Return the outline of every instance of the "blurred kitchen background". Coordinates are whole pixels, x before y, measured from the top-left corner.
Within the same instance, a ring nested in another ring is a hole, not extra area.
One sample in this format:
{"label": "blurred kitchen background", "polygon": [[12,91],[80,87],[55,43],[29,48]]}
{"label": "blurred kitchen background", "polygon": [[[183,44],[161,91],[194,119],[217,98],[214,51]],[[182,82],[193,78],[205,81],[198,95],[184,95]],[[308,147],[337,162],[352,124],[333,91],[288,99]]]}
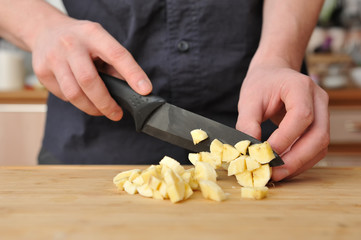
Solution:
{"label": "blurred kitchen background", "polygon": [[[330,99],[329,105],[331,121],[331,142],[328,156],[317,165],[326,166],[340,166],[361,165],[361,0],[326,0],[320,16],[318,24],[313,33],[307,49],[306,60],[311,78],[328,92]],[[0,39],[0,165],[35,165],[37,161],[37,155],[40,148],[45,120],[47,92],[38,81],[31,68],[31,54],[20,50],[9,43]],[[61,0],[48,0],[55,6],[65,12]]]}

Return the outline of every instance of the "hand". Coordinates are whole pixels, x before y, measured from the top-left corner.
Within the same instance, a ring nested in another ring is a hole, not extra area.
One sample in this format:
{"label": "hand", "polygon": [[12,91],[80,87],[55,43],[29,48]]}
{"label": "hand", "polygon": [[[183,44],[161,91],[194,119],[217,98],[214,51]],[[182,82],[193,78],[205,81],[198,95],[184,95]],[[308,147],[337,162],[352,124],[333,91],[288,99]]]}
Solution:
{"label": "hand", "polygon": [[268,140],[273,149],[281,156],[285,163],[285,165],[273,168],[272,179],[275,181],[293,177],[312,167],[326,155],[329,142],[329,124],[328,97],[327,93],[314,83],[309,77],[291,69],[283,65],[265,64],[251,66],[242,86],[238,107],[239,115],[236,128],[253,136],[260,139],[261,135],[261,129],[260,124],[265,120],[270,119],[279,126]]}
{"label": "hand", "polygon": [[55,23],[48,24],[39,31],[35,36],[31,48],[33,55],[33,64],[34,72],[45,87],[55,95],[65,101],[68,101],[81,110],[91,115],[104,115],[110,119],[116,121],[121,119],[122,115],[122,110],[112,98],[98,74],[98,70],[94,63],[110,66],[110,73],[126,81],[137,92],[144,95],[150,93],[152,89],[151,83],[147,76],[128,51],[122,46],[108,33],[98,24],[93,22],[76,20],[65,16]]}

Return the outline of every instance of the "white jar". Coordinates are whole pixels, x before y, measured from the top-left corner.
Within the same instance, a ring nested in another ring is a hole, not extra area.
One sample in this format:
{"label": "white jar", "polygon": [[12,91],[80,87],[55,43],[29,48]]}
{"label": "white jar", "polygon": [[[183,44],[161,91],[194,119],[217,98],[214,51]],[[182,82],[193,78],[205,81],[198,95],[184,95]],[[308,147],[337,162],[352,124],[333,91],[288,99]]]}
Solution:
{"label": "white jar", "polygon": [[23,89],[24,85],[25,73],[24,58],[21,52],[14,51],[10,50],[6,50],[2,49],[4,50],[0,50],[0,91],[11,91]]}

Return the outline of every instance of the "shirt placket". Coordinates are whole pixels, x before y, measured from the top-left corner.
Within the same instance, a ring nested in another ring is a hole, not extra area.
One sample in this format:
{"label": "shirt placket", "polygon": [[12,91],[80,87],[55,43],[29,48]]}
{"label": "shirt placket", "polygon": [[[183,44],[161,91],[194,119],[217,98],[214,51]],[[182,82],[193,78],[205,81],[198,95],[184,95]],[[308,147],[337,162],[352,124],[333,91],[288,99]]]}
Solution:
{"label": "shirt placket", "polygon": [[197,16],[198,1],[192,0],[176,1],[178,0],[167,0],[166,3],[167,27],[167,38],[168,48],[167,61],[169,68],[170,77],[169,81],[170,101],[178,105],[189,105],[189,98],[187,101],[185,94],[187,95],[191,94],[194,102],[200,102],[202,98],[200,94],[202,90],[202,84],[200,70],[199,47],[198,40],[199,42],[198,14]]}

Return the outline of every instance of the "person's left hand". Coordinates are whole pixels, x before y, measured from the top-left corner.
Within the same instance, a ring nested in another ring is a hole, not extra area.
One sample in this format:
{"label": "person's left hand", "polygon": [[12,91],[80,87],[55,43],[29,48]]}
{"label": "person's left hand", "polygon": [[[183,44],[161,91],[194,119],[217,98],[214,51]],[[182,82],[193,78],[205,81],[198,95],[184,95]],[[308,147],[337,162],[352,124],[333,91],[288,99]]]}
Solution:
{"label": "person's left hand", "polygon": [[280,127],[273,133],[268,140],[274,151],[281,155],[285,165],[273,168],[272,179],[275,181],[293,177],[312,167],[326,155],[329,142],[329,124],[328,97],[327,93],[312,81],[309,77],[289,68],[285,65],[267,64],[260,64],[251,66],[243,83],[238,106],[239,115],[236,128],[256,138],[260,139],[261,135],[261,123],[269,118]]}

